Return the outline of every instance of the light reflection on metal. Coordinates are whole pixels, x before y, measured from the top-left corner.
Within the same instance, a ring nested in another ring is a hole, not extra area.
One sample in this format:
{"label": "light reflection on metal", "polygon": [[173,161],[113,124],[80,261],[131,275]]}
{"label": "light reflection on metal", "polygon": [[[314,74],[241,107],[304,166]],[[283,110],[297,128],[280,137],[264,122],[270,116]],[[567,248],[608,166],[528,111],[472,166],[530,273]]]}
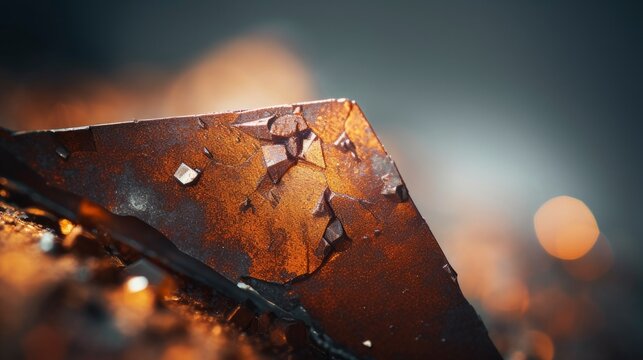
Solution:
{"label": "light reflection on metal", "polygon": [[[299,302],[332,339],[361,356],[419,358],[429,352],[440,357],[498,357],[483,324],[461,294],[452,271],[445,271],[446,260],[424,220],[406,194],[399,191],[404,184],[394,164],[380,143],[357,104],[347,100],[324,101],[240,112],[90,127],[76,137],[76,130],[69,130],[54,139],[39,132],[14,135],[6,145],[14,154],[55,185],[86,197],[119,214],[136,216],[162,233],[182,251],[206,264],[236,284],[241,278],[287,285]],[[109,194],[120,193],[125,199],[142,188],[147,189],[149,205],[134,212]],[[240,130],[239,125],[274,117],[283,120],[278,128],[266,121],[271,137],[262,132]],[[314,136],[302,158],[288,153],[284,144],[293,137],[309,139]],[[241,304],[227,317],[246,326],[250,315]],[[56,157],[54,149],[60,141],[70,149],[77,149],[67,161]],[[217,171],[198,172],[184,163],[203,169],[213,160],[202,154],[205,147],[216,161]],[[286,323],[283,334],[287,338],[297,338],[299,324]],[[325,164],[307,159],[316,140]],[[93,147],[69,146],[89,138]],[[365,337],[378,346],[363,346]],[[96,177],[95,168],[101,169],[101,176]]]}

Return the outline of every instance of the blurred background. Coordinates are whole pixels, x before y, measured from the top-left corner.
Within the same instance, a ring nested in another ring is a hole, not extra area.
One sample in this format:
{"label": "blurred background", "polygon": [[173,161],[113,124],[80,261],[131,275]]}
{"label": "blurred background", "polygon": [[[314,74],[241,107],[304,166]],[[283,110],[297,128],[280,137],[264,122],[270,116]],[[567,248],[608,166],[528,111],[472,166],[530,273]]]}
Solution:
{"label": "blurred background", "polygon": [[234,110],[317,99],[346,97],[357,100],[403,174],[412,196],[457,272],[463,292],[481,315],[502,355],[511,359],[568,359],[641,358],[643,323],[643,265],[641,261],[643,154],[643,11],[642,3],[543,2],[428,2],[375,5],[373,1],[319,2],[281,1],[277,5],[257,0],[232,3],[141,1],[121,3],[76,1],[3,3],[0,19],[0,126],[18,130],[65,127],[155,117]]}

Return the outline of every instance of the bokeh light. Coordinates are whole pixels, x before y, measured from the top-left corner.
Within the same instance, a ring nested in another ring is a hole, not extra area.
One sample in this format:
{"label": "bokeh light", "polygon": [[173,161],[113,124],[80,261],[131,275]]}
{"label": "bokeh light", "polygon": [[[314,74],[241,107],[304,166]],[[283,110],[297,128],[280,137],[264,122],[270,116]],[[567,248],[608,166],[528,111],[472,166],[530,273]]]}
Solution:
{"label": "bokeh light", "polygon": [[138,292],[139,292],[146,289],[149,283],[147,278],[143,276],[134,276],[127,280],[126,284],[125,285],[128,291],[133,293]]}
{"label": "bokeh light", "polygon": [[231,39],[208,51],[182,68],[174,71],[156,71],[144,68],[127,69],[109,78],[93,77],[71,77],[63,86],[44,83],[28,84],[12,84],[5,93],[0,93],[0,116],[7,120],[2,125],[15,130],[24,130],[71,127],[128,120],[203,113],[209,113],[269,106],[316,99],[313,79],[311,72],[301,58],[295,54],[284,40],[265,34],[251,34]]}
{"label": "bokeh light", "polygon": [[270,36],[249,36],[232,40],[222,46],[207,53],[173,79],[166,93],[165,109],[161,110],[164,115],[180,115],[212,112],[217,111],[246,109],[314,99],[313,82],[310,72],[298,56],[294,54],[284,42]]}
{"label": "bokeh light", "polygon": [[63,235],[67,235],[70,234],[74,227],[75,226],[70,220],[66,219],[61,219],[59,222],[59,224],[60,230]]}
{"label": "bokeh light", "polygon": [[539,208],[534,217],[534,225],[537,237],[541,245],[550,255],[560,259],[569,260],[574,260],[586,255],[594,245],[600,232],[596,220],[591,211],[583,201],[567,196],[558,196],[547,201]]}

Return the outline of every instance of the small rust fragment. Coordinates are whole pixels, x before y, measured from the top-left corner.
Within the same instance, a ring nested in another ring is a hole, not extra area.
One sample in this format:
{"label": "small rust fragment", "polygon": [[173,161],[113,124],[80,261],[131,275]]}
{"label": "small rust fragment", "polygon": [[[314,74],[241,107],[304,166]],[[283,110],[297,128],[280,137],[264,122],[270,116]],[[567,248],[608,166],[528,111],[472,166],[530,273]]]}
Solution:
{"label": "small rust fragment", "polygon": [[262,146],[262,151],[265,164],[269,175],[273,183],[277,183],[293,163],[288,157],[285,146],[281,144],[276,144],[272,145],[266,145]]}
{"label": "small rust fragment", "polygon": [[192,184],[196,181],[200,174],[200,172],[190,167],[184,163],[181,163],[175,172],[174,176],[180,183],[184,185],[188,185]]}
{"label": "small rust fragment", "polygon": [[305,121],[301,115],[292,115],[288,114],[280,117],[275,120],[270,127],[270,133],[275,136],[285,138],[290,137],[301,131],[306,130],[308,127]]}
{"label": "small rust fragment", "polygon": [[275,116],[269,116],[252,121],[236,124],[234,126],[248,134],[254,137],[265,140],[271,140],[272,138],[270,129],[271,125],[275,118]]}
{"label": "small rust fragment", "polygon": [[400,178],[399,174],[395,173],[389,173],[381,177],[383,183],[383,187],[381,193],[383,195],[389,196],[390,195],[395,196],[401,202],[408,200],[408,191],[405,185]]}
{"label": "small rust fragment", "polygon": [[324,237],[329,244],[333,244],[341,239],[345,236],[343,227],[339,219],[335,218],[329,224],[324,234]]}
{"label": "small rust fragment", "polygon": [[401,202],[408,200],[408,190],[403,182],[395,164],[391,158],[387,156],[384,162],[386,164],[385,168],[387,168],[387,173],[381,176],[381,178],[383,185],[381,192],[382,195],[389,196],[395,196]]}
{"label": "small rust fragment", "polygon": [[318,166],[325,169],[325,164],[323,152],[321,142],[315,133],[311,131],[303,140],[301,153],[298,157],[310,163]]}
{"label": "small rust fragment", "polygon": [[355,144],[354,144],[348,136],[345,131],[340,134],[340,135],[335,141],[333,144],[337,147],[342,151],[345,152],[349,152],[351,155],[355,160],[359,160],[356,150]]}

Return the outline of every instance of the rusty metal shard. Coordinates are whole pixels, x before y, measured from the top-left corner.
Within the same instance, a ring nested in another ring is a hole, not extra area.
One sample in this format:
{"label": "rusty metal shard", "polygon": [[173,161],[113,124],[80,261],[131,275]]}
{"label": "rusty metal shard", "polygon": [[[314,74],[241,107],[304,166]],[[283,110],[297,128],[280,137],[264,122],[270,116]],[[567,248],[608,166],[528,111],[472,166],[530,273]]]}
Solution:
{"label": "rusty metal shard", "polygon": [[[161,232],[182,251],[199,260],[234,282],[246,277],[277,284],[286,283],[308,313],[329,336],[359,356],[370,358],[424,358],[429,354],[438,358],[500,358],[477,315],[461,294],[455,274],[407,192],[399,172],[377,138],[358,105],[348,100],[329,100],[248,111],[134,122],[64,130],[52,132],[32,132],[16,134],[2,144],[54,186],[84,196],[117,214],[137,217]],[[198,182],[185,187],[172,176],[183,161],[200,171]],[[294,160],[285,147],[288,137],[302,136],[302,146]],[[80,149],[63,158],[56,149]],[[284,123],[270,133],[275,121],[285,117]],[[349,240],[341,248],[332,243],[340,238]],[[93,146],[77,146],[76,142]]]}
{"label": "rusty metal shard", "polygon": [[[99,285],[117,285],[123,274],[134,275],[127,282],[128,291],[142,291],[150,282],[155,288],[151,294],[157,302],[155,308],[161,311],[166,310],[167,301],[182,303],[196,301],[195,305],[204,300],[202,291],[211,292],[212,296],[206,295],[207,301],[217,303],[214,308],[199,306],[194,315],[200,319],[205,309],[209,319],[223,314],[218,312],[227,308],[226,321],[251,335],[263,334],[278,329],[284,330],[285,342],[272,343],[285,351],[280,354],[270,351],[279,358],[316,358],[320,356],[348,360],[358,359],[353,354],[324,333],[292,297],[282,294],[284,287],[249,278],[243,279],[262,289],[262,295],[250,285],[240,282],[236,284],[196,259],[182,252],[165,236],[139,219],[129,216],[118,216],[81,196],[47,185],[41,177],[5,150],[6,132],[0,128],[0,194],[0,222],[6,243],[7,233],[4,223],[14,227],[9,236],[20,233],[23,228],[29,228],[33,237],[44,223],[25,223],[38,220],[34,217],[23,217],[19,209],[7,204],[6,200],[19,207],[36,206],[28,212],[41,218],[59,219],[62,234],[62,220],[74,227],[63,240],[48,229],[39,244],[42,251],[54,256],[62,255],[73,258],[72,267],[80,259],[94,260],[87,270],[92,275],[82,275],[82,280],[67,271],[61,273],[81,281],[85,289]],[[103,322],[113,315],[107,312],[97,318],[92,314],[82,311],[77,314],[85,320]],[[12,285],[25,286],[30,281],[39,283],[43,280],[36,276],[29,276]],[[61,296],[66,299],[67,293],[54,291],[51,298],[47,295],[43,300],[51,299],[55,305]],[[106,355],[104,348],[93,343],[91,353],[96,356]],[[41,309],[35,311],[59,317],[62,311],[47,307],[46,312]],[[68,316],[64,315],[58,320],[68,332]],[[39,296],[32,293],[26,297],[29,303],[36,300]],[[28,245],[29,237],[22,239],[15,244]],[[281,298],[278,302],[270,300],[276,291]],[[119,347],[133,347],[131,340]],[[73,237],[73,244],[64,245],[69,237]],[[148,325],[159,325],[148,318]],[[131,279],[137,282],[133,289],[130,284]],[[16,330],[24,327],[25,323],[17,325]],[[138,336],[127,331],[129,338]],[[107,260],[96,267],[96,261]],[[69,249],[61,251],[61,244]],[[38,255],[23,247],[31,255]],[[131,264],[123,269],[122,264]],[[86,280],[95,280],[91,285]],[[94,326],[81,321],[86,326]]]}

